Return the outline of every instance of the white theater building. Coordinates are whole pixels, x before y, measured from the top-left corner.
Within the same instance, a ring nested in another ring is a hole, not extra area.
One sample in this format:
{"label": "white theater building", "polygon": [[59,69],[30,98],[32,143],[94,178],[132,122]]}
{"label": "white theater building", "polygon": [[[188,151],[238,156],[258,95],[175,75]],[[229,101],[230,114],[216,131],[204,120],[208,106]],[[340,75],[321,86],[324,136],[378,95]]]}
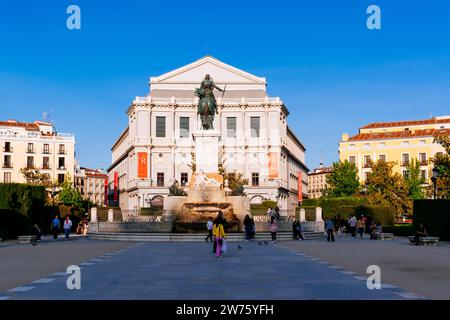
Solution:
{"label": "white theater building", "polygon": [[162,203],[169,192],[168,187],[176,180],[183,186],[190,180],[192,173],[191,167],[192,157],[196,152],[193,134],[200,130],[201,123],[197,115],[198,98],[194,93],[207,73],[219,88],[225,88],[225,92],[214,91],[219,111],[214,120],[214,129],[221,134],[219,146],[225,168],[229,172],[235,171],[243,173],[250,183],[244,190],[252,203],[259,203],[265,199],[276,201],[284,216],[293,214],[298,202],[298,176],[302,176],[301,191],[304,197],[308,192],[308,169],[305,164],[305,148],[288,125],[287,118],[290,113],[279,97],[268,97],[266,90],[266,78],[258,77],[224,63],[208,55],[190,64],[159,76],[150,78],[150,91],[147,96],[135,98],[128,109],[129,124],[112,147],[112,164],[108,170],[110,190],[114,189],[114,176],[118,177],[119,206],[123,209],[136,209]]}

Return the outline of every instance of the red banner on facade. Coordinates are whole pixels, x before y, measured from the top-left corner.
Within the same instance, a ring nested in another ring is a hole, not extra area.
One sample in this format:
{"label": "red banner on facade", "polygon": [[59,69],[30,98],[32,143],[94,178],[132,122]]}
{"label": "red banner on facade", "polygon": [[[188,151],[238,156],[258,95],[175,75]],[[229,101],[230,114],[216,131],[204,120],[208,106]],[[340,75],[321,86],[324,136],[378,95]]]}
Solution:
{"label": "red banner on facade", "polygon": [[114,201],[117,201],[118,199],[118,172],[114,172]]}
{"label": "red banner on facade", "polygon": [[143,179],[149,178],[148,177],[148,154],[145,152],[138,152],[138,178]]}
{"label": "red banner on facade", "polygon": [[104,182],[104,205],[107,206],[108,204],[108,183],[109,183],[108,179],[105,179]]}
{"label": "red banner on facade", "polygon": [[277,179],[278,177],[278,154],[276,153],[270,152],[269,155],[269,160],[268,167],[269,172],[268,175],[269,179]]}
{"label": "red banner on facade", "polygon": [[300,170],[298,173],[298,202],[301,203],[302,201],[302,174]]}

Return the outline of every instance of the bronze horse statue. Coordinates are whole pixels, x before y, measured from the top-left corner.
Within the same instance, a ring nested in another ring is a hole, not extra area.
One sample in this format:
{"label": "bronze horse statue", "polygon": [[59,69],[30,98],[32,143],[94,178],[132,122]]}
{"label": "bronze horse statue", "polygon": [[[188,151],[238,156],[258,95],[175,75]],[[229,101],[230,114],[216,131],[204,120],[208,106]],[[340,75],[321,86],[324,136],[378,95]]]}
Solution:
{"label": "bronze horse statue", "polygon": [[225,92],[221,88],[217,87],[213,81],[210,78],[209,74],[207,74],[201,84],[201,87],[195,90],[195,94],[200,98],[198,103],[197,114],[200,115],[202,125],[202,129],[207,130],[214,130],[213,124],[215,114],[218,114],[218,110],[216,101],[213,92],[214,88],[222,92]]}

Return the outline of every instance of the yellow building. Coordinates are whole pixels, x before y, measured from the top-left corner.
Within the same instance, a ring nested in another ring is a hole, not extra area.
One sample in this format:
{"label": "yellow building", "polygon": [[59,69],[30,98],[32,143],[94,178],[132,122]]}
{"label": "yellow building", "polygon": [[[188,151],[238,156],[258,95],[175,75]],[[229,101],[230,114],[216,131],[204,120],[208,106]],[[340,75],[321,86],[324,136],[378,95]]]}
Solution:
{"label": "yellow building", "polygon": [[73,178],[75,158],[75,137],[71,134],[57,133],[52,123],[41,121],[36,121],[32,123],[19,122],[15,120],[10,120],[6,121],[0,121],[0,162],[2,163],[0,169],[0,183],[26,183],[25,179],[23,175],[20,171],[22,168],[39,169],[42,173],[47,175],[52,181],[63,182],[68,174]]}
{"label": "yellow building", "polygon": [[309,198],[314,199],[318,199],[322,197],[324,190],[328,188],[327,180],[327,176],[330,175],[332,171],[332,167],[324,167],[321,165],[320,167],[313,170],[313,172],[308,173],[308,194]]}
{"label": "yellow building", "polygon": [[450,115],[423,120],[378,123],[374,123],[361,127],[358,134],[350,137],[345,132],[342,136],[342,140],[339,144],[339,157],[341,162],[346,160],[355,164],[358,170],[358,174],[363,184],[367,179],[367,173],[370,172],[370,162],[382,159],[386,161],[395,163],[393,171],[404,175],[408,164],[414,159],[419,160],[422,177],[430,184],[431,172],[433,165],[429,160],[438,152],[444,152],[443,147],[439,144],[433,142],[435,136],[442,135],[450,135]]}

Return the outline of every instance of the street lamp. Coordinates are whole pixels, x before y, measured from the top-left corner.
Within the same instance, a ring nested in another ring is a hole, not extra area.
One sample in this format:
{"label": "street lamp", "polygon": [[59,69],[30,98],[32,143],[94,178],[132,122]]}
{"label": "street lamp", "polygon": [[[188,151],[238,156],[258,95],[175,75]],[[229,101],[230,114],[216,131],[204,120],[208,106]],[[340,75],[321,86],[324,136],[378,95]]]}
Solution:
{"label": "street lamp", "polygon": [[438,175],[439,173],[437,168],[435,166],[432,170],[432,177],[431,179],[434,184],[434,199],[436,199],[437,187],[437,181]]}
{"label": "street lamp", "polygon": [[88,213],[89,215],[90,205],[92,193],[90,190],[87,194],[88,194],[88,211],[87,209]]}

